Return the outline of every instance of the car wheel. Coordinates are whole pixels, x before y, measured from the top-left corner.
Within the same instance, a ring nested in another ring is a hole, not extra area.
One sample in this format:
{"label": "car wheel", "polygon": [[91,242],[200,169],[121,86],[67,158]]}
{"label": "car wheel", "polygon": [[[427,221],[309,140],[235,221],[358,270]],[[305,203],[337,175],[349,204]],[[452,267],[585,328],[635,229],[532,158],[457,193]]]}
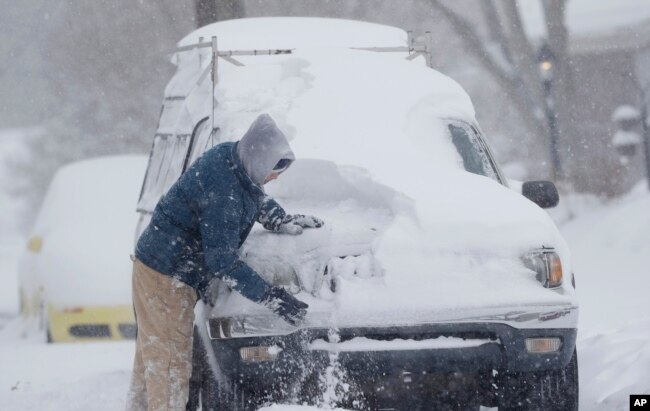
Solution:
{"label": "car wheel", "polygon": [[553,409],[569,411],[578,411],[578,397],[579,391],[577,353],[574,349],[573,356],[565,368],[558,370],[553,370],[525,373],[516,373],[507,375],[501,383],[503,389],[499,401],[499,410],[519,410],[538,411]]}

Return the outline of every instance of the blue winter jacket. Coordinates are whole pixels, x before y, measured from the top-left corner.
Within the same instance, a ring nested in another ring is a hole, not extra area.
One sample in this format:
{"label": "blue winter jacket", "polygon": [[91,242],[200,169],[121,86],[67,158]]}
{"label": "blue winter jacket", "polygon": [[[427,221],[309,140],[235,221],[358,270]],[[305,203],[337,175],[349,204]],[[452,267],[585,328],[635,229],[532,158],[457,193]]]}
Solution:
{"label": "blue winter jacket", "polygon": [[237,151],[237,143],[222,143],[205,152],[178,180],[156,206],[150,223],[137,242],[135,256],[146,265],[161,273],[175,277],[196,289],[199,293],[206,289],[211,280],[216,277],[222,279],[232,288],[251,300],[259,302],[270,287],[253,269],[239,259],[238,251],[256,221],[262,223],[267,229],[276,231],[285,215],[284,210],[273,200],[265,195],[261,187],[253,182],[244,168]]}

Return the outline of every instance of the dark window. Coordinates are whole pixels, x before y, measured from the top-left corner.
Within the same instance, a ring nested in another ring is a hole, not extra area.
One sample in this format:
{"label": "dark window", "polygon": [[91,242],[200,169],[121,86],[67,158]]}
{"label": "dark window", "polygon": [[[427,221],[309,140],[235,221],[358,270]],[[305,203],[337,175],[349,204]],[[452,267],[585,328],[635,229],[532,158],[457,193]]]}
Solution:
{"label": "dark window", "polygon": [[209,117],[204,117],[195,127],[192,136],[190,145],[185,162],[184,170],[186,169],[208,149],[212,147],[214,144],[218,144],[219,135],[219,127],[212,131],[212,123]]}
{"label": "dark window", "polygon": [[159,134],[154,137],[154,141],[139,203],[138,204],[138,211],[152,212],[159,200],[181,175],[190,140],[190,135],[175,135]]}
{"label": "dark window", "polygon": [[492,178],[498,181],[496,170],[493,167],[489,156],[482,144],[479,138],[469,125],[458,123],[448,125],[452,142],[461,158],[463,168],[468,172]]}
{"label": "dark window", "polygon": [[110,329],[108,325],[101,325],[74,325],[69,328],[69,332],[73,337],[82,338],[110,338],[111,334]]}
{"label": "dark window", "polygon": [[118,329],[123,338],[130,339],[135,339],[137,330],[136,324],[124,323],[122,323],[118,325]]}

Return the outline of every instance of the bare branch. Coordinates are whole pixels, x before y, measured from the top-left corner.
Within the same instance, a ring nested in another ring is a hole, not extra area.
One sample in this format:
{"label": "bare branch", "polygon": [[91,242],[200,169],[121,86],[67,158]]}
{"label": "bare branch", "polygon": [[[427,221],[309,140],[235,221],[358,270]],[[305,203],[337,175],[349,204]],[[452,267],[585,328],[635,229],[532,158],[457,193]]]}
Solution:
{"label": "bare branch", "polygon": [[532,99],[538,107],[542,104],[544,97],[541,83],[538,75],[534,48],[528,40],[521,19],[517,1],[507,0],[501,0],[501,5],[507,20],[510,31],[508,38],[507,36],[508,47],[513,57],[513,63]]}
{"label": "bare branch", "polygon": [[509,81],[511,75],[492,58],[480,36],[476,31],[471,23],[447,6],[442,4],[439,0],[431,0],[431,4],[442,14],[443,14],[457,32],[463,41],[474,51],[476,55],[492,74],[505,81]]}
{"label": "bare branch", "polygon": [[499,17],[497,9],[496,10],[495,0],[484,0],[479,2],[485,19],[487,24],[492,43],[493,42],[499,46],[507,61],[512,65],[512,57],[509,49],[508,48],[508,44],[502,21]]}
{"label": "bare branch", "polygon": [[491,73],[506,93],[514,100],[515,106],[524,120],[535,133],[542,136],[546,135],[546,129],[544,125],[536,115],[540,111],[538,102],[531,98],[526,89],[525,85],[518,74],[515,69],[508,71],[492,57],[485,43],[481,39],[479,33],[474,29],[474,25],[439,0],[431,0],[430,4],[446,18],[468,48],[480,61],[489,73]]}

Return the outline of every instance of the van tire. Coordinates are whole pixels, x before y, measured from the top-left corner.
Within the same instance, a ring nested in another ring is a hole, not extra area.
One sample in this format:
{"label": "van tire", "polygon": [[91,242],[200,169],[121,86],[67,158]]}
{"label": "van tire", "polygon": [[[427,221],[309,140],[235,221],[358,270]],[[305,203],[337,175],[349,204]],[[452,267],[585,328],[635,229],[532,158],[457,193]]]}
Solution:
{"label": "van tire", "polygon": [[192,362],[192,374],[190,380],[189,396],[186,411],[219,411],[223,410],[238,411],[257,411],[258,398],[252,393],[244,389],[236,382],[230,380],[222,374],[218,379],[208,361],[206,349],[196,326],[194,326],[194,336]]}

